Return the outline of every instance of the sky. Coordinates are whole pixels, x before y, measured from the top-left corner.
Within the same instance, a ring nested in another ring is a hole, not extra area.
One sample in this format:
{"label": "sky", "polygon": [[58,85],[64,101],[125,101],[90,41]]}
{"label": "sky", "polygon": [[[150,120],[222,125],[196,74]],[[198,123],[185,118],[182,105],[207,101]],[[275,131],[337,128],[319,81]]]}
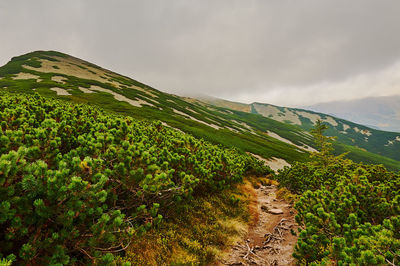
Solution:
{"label": "sky", "polygon": [[357,99],[372,96],[387,96],[400,94],[400,1],[396,0],[186,0],[118,0],[114,1],[96,0],[71,0],[65,1],[43,0],[0,0],[0,65],[5,64],[14,56],[37,50],[55,50],[72,55],[133,78],[163,91],[181,95],[207,95],[245,103],[262,102],[285,106],[306,106],[323,102]]}

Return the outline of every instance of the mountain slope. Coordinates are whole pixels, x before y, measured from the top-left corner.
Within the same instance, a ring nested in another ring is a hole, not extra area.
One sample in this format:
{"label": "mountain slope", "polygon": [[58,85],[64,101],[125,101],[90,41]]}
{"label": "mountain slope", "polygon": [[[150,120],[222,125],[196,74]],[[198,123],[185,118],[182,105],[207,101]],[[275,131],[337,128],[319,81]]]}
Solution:
{"label": "mountain slope", "polygon": [[307,109],[329,114],[348,120],[375,128],[388,131],[400,132],[400,95],[395,96],[375,97],[370,97],[362,99],[347,101],[337,101],[313,105],[305,108]]}
{"label": "mountain slope", "polygon": [[[224,108],[219,108],[197,101],[192,102],[184,98],[161,92],[146,85],[66,54],[51,51],[47,52],[40,51],[13,58],[8,64],[0,68],[0,87],[12,92],[39,93],[45,96],[59,98],[64,100],[98,105],[107,110],[118,113],[125,114],[141,119],[160,120],[169,126],[222,145],[229,147],[236,147],[241,150],[257,154],[265,158],[280,157],[290,162],[296,160],[303,160],[307,158],[307,152],[302,149],[307,149],[312,143],[310,136],[295,127],[277,122],[273,120],[252,116],[250,120],[241,116],[239,112],[233,112]],[[294,145],[286,143],[269,136],[265,133],[267,129],[290,139]]]}
{"label": "mountain slope", "polygon": [[[312,138],[307,132],[312,126],[312,121],[305,116],[299,117],[301,124],[290,122],[293,117],[291,109],[284,108],[283,112],[277,107],[259,104],[253,104],[247,109],[246,105],[236,103],[236,106],[218,106],[195,99],[180,97],[159,91],[135,80],[118,74],[77,58],[62,53],[51,51],[39,51],[12,58],[10,62],[0,68],[0,88],[11,92],[31,94],[37,92],[44,96],[61,99],[67,101],[97,105],[106,110],[142,119],[161,120],[164,124],[176,129],[227,147],[235,147],[242,151],[258,155],[264,158],[281,158],[289,162],[308,160],[308,152],[314,150]],[[377,156],[369,152],[385,155],[380,149],[374,150],[372,146],[367,148],[358,144],[363,142],[366,136],[360,133],[366,128],[353,124],[348,124],[350,129],[346,129],[358,137],[354,143],[347,136],[338,140],[347,145],[356,145],[367,150],[356,149],[354,158],[358,160],[384,164],[392,169],[398,168],[399,163],[392,158],[399,159],[394,155],[389,158]],[[397,135],[393,135],[387,147],[391,148],[400,144],[396,139]],[[271,115],[262,111],[267,108],[275,110]]]}
{"label": "mountain slope", "polygon": [[253,113],[257,113],[271,118],[280,121],[292,124],[298,125],[307,130],[311,129],[314,125],[315,121],[319,119],[323,121],[329,125],[329,129],[327,130],[327,134],[337,137],[338,141],[344,144],[350,145],[362,148],[368,151],[391,158],[396,160],[400,160],[400,154],[397,152],[400,147],[400,133],[388,132],[377,130],[342,119],[324,114],[302,109],[279,107],[267,104],[254,103],[252,106]]}
{"label": "mountain slope", "polygon": [[[400,133],[381,131],[332,116],[316,112],[303,109],[282,107],[263,103],[253,103],[248,105],[249,112],[256,114],[278,121],[293,125],[298,126],[307,131],[313,127],[316,120],[320,119],[329,125],[329,129],[326,133],[332,136],[336,136],[339,142],[343,144],[353,146],[383,156],[391,158],[395,160],[400,160],[400,154],[397,152],[400,147]],[[223,100],[207,99],[202,99],[211,104],[226,106],[236,110],[245,108],[240,104]]]}

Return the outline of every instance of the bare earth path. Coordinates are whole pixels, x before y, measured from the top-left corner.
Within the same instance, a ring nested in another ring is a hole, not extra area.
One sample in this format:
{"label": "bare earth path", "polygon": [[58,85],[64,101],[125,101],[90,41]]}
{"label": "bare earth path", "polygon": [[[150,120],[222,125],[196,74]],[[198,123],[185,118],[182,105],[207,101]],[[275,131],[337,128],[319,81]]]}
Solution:
{"label": "bare earth path", "polygon": [[240,242],[233,246],[229,254],[221,264],[224,265],[294,265],[295,263],[292,253],[298,237],[292,235],[290,231],[292,229],[297,233],[297,225],[294,218],[295,212],[291,205],[285,201],[276,198],[277,187],[272,185],[270,186],[260,186],[260,188],[256,189],[257,199],[255,203],[257,210],[256,219],[254,223],[250,228],[246,238]]}

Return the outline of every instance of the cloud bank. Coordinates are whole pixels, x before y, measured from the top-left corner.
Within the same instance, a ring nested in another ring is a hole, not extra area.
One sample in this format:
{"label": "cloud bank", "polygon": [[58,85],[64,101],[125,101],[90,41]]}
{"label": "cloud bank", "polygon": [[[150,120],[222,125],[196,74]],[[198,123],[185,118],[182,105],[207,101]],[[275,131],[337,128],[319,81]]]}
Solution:
{"label": "cloud bank", "polygon": [[0,1],[0,22],[2,26],[0,57],[0,64],[4,64],[13,56],[36,50],[56,50],[68,53],[139,80],[167,92],[186,95],[205,94],[240,101],[250,102],[254,101],[293,106],[336,100],[361,98],[371,96],[399,94],[400,30],[400,0],[336,0],[319,0],[293,1],[287,0],[218,0],[155,0],[139,1],[71,0],[67,2],[44,0]]}

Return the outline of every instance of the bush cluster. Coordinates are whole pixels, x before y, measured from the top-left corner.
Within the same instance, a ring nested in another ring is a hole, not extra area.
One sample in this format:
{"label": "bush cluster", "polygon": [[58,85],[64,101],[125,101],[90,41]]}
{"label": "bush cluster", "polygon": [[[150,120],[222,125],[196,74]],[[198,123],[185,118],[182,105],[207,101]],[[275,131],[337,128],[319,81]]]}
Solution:
{"label": "bush cluster", "polygon": [[30,96],[0,94],[0,258],[31,264],[68,264],[82,262],[110,263],[116,254],[121,254],[128,246],[132,237],[142,234],[151,227],[161,222],[163,208],[184,200],[198,193],[207,193],[224,189],[241,180],[246,173],[264,174],[271,171],[263,164],[247,155],[231,149],[225,149],[165,127],[159,122],[136,121],[131,118],[107,114],[100,110],[86,105],[75,105],[43,98],[38,95]]}
{"label": "bush cluster", "polygon": [[400,261],[400,174],[388,171],[383,166],[358,164],[346,159],[329,155],[324,155],[324,160],[316,160],[306,163],[297,163],[281,172],[276,178],[293,193],[301,194],[300,200],[294,205],[297,211],[296,220],[300,226],[298,241],[293,255],[302,263],[316,265],[398,265]]}

